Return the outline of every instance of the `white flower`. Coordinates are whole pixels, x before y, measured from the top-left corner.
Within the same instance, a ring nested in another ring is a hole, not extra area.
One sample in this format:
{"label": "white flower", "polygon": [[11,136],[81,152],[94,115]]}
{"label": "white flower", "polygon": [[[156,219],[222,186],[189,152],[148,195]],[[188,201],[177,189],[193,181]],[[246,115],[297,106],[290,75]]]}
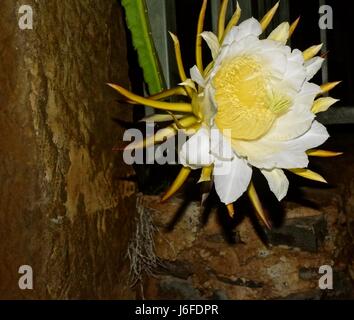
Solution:
{"label": "white flower", "polygon": [[270,188],[279,201],[287,194],[289,183],[282,169],[306,168],[308,164],[307,151],[324,143],[329,136],[325,127],[316,121],[312,108],[316,97],[321,91],[320,87],[309,82],[321,67],[323,58],[315,57],[305,62],[302,52],[296,49],[292,51],[285,43],[289,34],[289,27],[287,23],[281,24],[267,39],[259,40],[262,30],[259,21],[252,18],[231,29],[220,46],[217,37],[209,32],[202,34],[210,48],[214,59],[214,65],[204,77],[195,65],[191,70],[191,78],[203,89],[199,92],[201,108],[209,117],[205,117],[203,125],[183,146],[180,152],[180,160],[183,165],[194,169],[214,165],[213,178],[216,190],[222,202],[229,204],[234,202],[248,189],[252,174],[252,167],[259,168],[267,180]]}
{"label": "white flower", "polygon": [[[326,83],[320,87],[310,81],[320,69],[324,60],[317,55],[323,45],[315,45],[302,52],[296,49],[292,50],[286,44],[298,24],[299,18],[290,25],[286,21],[272,31],[267,39],[260,39],[261,34],[268,27],[280,4],[275,4],[259,22],[253,18],[247,20],[237,26],[241,13],[239,5],[229,22],[225,24],[226,11],[228,1],[222,1],[218,25],[218,35],[203,30],[207,1],[204,0],[199,15],[196,44],[196,65],[190,71],[191,79],[188,79],[184,69],[179,40],[175,35],[171,34],[175,49],[176,60],[181,81],[178,87],[169,89],[147,98],[138,96],[117,85],[110,85],[130,101],[162,110],[167,111],[169,115],[153,115],[145,121],[170,121],[174,122],[153,136],[135,144],[135,149],[151,145],[177,134],[177,129],[183,129],[191,137],[182,147],[178,155],[183,166],[177,177],[163,197],[163,201],[168,199],[180,189],[190,174],[191,170],[202,169],[200,182],[213,180],[217,192],[222,202],[226,203],[230,216],[234,215],[233,203],[246,191],[255,209],[256,213],[266,226],[270,227],[269,221],[262,209],[261,203],[251,179],[254,168],[261,171],[268,183],[270,189],[280,201],[287,195],[289,183],[283,169],[303,177],[317,181],[325,182],[324,178],[308,169],[308,156],[331,157],[341,155],[335,152],[313,149],[326,141],[329,136],[325,127],[315,120],[315,115],[326,110],[339,100],[328,97],[315,98],[334,88],[339,82]],[[203,38],[211,49],[212,62],[204,68],[201,42]],[[190,101],[176,102],[159,101],[175,95],[184,96]]]}

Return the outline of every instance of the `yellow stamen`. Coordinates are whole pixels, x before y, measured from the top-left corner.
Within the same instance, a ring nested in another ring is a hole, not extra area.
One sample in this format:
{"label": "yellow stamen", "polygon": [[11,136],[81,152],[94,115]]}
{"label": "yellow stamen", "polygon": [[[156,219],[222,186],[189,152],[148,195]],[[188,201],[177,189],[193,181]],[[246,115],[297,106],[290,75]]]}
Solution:
{"label": "yellow stamen", "polygon": [[268,87],[268,79],[267,74],[261,63],[251,56],[242,56],[234,59],[223,65],[218,71],[213,80],[213,84],[215,88],[215,98],[218,106],[218,110],[214,120],[220,130],[230,130],[232,139],[254,140],[265,134],[271,127],[277,117],[291,106],[291,102],[289,98],[276,92],[272,92]]}
{"label": "yellow stamen", "polygon": [[166,201],[167,200],[171,197],[180,189],[187,179],[191,172],[191,169],[187,167],[183,167],[179,173],[177,177],[168,190],[162,198],[162,202]]}
{"label": "yellow stamen", "polygon": [[303,53],[304,60],[307,61],[316,56],[320,51],[323,46],[323,44],[318,45],[312,46],[305,50]]}
{"label": "yellow stamen", "polygon": [[300,19],[300,17],[298,17],[291,25],[289,29],[289,38],[287,39],[290,39],[295,31],[299,23]]}
{"label": "yellow stamen", "polygon": [[232,218],[234,217],[235,213],[234,207],[233,203],[228,204],[226,205],[228,212],[229,216]]}
{"label": "yellow stamen", "polygon": [[291,105],[291,99],[285,95],[282,94],[277,92],[270,92],[268,95],[269,101],[269,103],[268,107],[273,113],[278,114],[278,115],[283,113],[288,110]]}
{"label": "yellow stamen", "polygon": [[289,169],[289,171],[297,175],[307,179],[319,182],[327,183],[327,181],[320,175],[308,169]]}
{"label": "yellow stamen", "polygon": [[211,177],[213,169],[213,166],[208,166],[210,167],[203,167],[202,170],[200,178],[198,182],[199,183],[204,182],[211,181]]}
{"label": "yellow stamen", "polygon": [[162,102],[148,99],[137,95],[129,91],[118,85],[114,84],[107,84],[124,96],[130,100],[134,101],[140,104],[152,107],[157,109],[173,111],[180,112],[192,112],[192,108],[191,104],[185,103],[178,103]]}
{"label": "yellow stamen", "polygon": [[224,34],[225,26],[226,15],[228,6],[228,0],[223,0],[221,5],[220,10],[218,22],[218,39],[220,43],[222,39]]}
{"label": "yellow stamen", "polygon": [[318,114],[318,113],[327,111],[329,108],[337,102],[340,100],[336,99],[335,99],[331,97],[323,97],[325,98],[320,98],[314,101],[314,103],[311,110],[314,114]]}
{"label": "yellow stamen", "polygon": [[233,15],[228,24],[224,32],[223,37],[221,41],[222,44],[223,40],[227,34],[231,31],[232,27],[236,26],[241,16],[241,9],[237,1],[237,6],[236,10]]}
{"label": "yellow stamen", "polygon": [[200,13],[198,21],[197,31],[196,44],[196,64],[199,70],[203,73],[204,67],[203,69],[202,52],[202,40],[201,33],[203,32],[205,16],[206,12],[207,4],[208,0],[203,0],[203,2]]}
{"label": "yellow stamen", "polygon": [[333,89],[343,81],[338,81],[336,82],[331,82],[321,85],[321,94],[326,93]]}
{"label": "yellow stamen", "polygon": [[258,217],[259,217],[262,222],[266,225],[268,229],[271,229],[272,227],[270,222],[265,212],[264,211],[262,206],[255,188],[253,182],[251,182],[248,188],[248,195],[250,199],[252,204],[254,207]]}
{"label": "yellow stamen", "polygon": [[317,157],[321,157],[325,158],[330,157],[336,157],[344,154],[342,153],[344,152],[338,152],[330,151],[315,149],[313,150],[311,150],[307,151],[307,155],[310,156]]}
{"label": "yellow stamen", "polygon": [[265,30],[272,20],[279,6],[279,1],[268,11],[260,22],[263,32]]}

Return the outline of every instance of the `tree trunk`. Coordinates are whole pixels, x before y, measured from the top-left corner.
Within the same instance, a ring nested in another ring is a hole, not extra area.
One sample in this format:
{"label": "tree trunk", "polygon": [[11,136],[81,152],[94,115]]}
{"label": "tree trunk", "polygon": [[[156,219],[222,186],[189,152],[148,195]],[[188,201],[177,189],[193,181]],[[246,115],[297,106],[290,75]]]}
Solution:
{"label": "tree trunk", "polygon": [[[122,136],[123,129],[111,119],[118,117],[124,120],[131,120],[130,109],[122,115],[116,107],[116,96],[106,83],[113,82],[128,86],[128,71],[126,55],[126,43],[122,11],[117,1],[76,0],[68,1],[53,0],[39,1],[29,0],[25,3],[33,8],[33,30],[21,30],[18,25],[21,0],[2,0],[0,14],[0,183],[0,298],[12,299],[129,298],[132,293],[127,289],[125,253],[133,224],[131,217],[135,209],[135,184],[126,179],[132,174],[132,169],[124,164],[120,155],[113,153],[112,149]],[[20,290],[18,281],[21,276],[18,268],[23,265],[30,265],[33,271],[33,290]]]}

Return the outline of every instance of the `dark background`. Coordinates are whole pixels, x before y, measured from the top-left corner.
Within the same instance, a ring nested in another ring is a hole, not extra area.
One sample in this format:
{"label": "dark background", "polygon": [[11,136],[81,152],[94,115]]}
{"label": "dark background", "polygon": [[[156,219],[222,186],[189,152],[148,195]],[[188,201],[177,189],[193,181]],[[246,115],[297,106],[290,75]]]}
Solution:
{"label": "dark background", "polygon": [[[334,136],[337,132],[349,135],[353,132],[354,116],[353,63],[354,52],[353,39],[354,32],[353,19],[353,3],[349,1],[327,0],[326,4],[331,6],[333,10],[333,29],[326,30],[327,42],[326,56],[328,67],[328,82],[341,81],[343,82],[330,92],[330,95],[341,100],[335,106],[331,107],[331,111],[339,107],[353,108],[353,112],[344,116],[346,124],[338,124],[337,115],[330,116],[327,125]],[[288,3],[289,9],[289,22],[291,23],[300,16],[300,22],[291,39],[291,47],[304,50],[313,45],[321,44],[321,37],[318,23],[321,16],[319,12],[320,0],[285,0],[280,2],[280,7],[271,24],[266,31],[266,35],[274,28],[283,21],[281,11]],[[170,13],[175,15],[176,25],[174,30],[180,41],[182,54],[186,71],[195,64],[195,37],[199,12],[202,4],[202,0],[177,0],[175,4],[175,12]],[[157,194],[164,190],[174,178],[178,171],[178,166],[144,166],[135,166],[138,173],[140,189],[144,192]],[[143,77],[137,61],[136,52],[132,47],[128,31],[128,51],[130,74],[133,91],[144,95]],[[256,19],[261,19],[266,11],[277,2],[266,0],[251,0],[252,14]],[[212,30],[212,11],[210,3],[215,0],[210,0],[207,10],[204,30]],[[137,107],[134,111],[134,117],[137,121],[144,116],[144,108]],[[203,61],[210,61],[211,57],[209,50],[203,41]],[[312,80],[318,84],[323,84],[321,71]],[[157,174],[162,175],[166,178],[163,182],[149,178]],[[172,77],[178,84],[178,72],[172,68]],[[250,18],[249,14],[243,9],[241,21]],[[330,125],[332,122],[337,125]]]}

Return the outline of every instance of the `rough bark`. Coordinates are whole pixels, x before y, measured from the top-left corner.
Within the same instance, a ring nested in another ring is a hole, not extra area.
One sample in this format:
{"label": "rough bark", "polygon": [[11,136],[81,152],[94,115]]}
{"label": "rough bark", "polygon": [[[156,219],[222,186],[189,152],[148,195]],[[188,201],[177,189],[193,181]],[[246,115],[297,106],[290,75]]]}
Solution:
{"label": "rough bark", "polygon": [[[0,298],[62,298],[126,298],[131,294],[126,288],[125,253],[132,225],[131,218],[135,205],[135,185],[125,178],[133,173],[130,168],[125,166],[120,155],[112,153],[112,148],[122,136],[123,130],[111,119],[118,115],[120,119],[130,120],[131,112],[120,114],[115,101],[116,95],[106,86],[105,82],[115,82],[128,86],[128,71],[126,55],[126,42],[121,9],[115,0],[96,1],[84,0],[63,1],[57,0],[39,1],[29,0],[25,3],[32,6],[34,14],[34,30],[21,30],[18,26],[18,10],[23,1],[2,0],[0,14],[0,190]],[[34,273],[34,290],[20,290],[18,284],[19,275],[18,268],[22,265],[31,265]]]}

